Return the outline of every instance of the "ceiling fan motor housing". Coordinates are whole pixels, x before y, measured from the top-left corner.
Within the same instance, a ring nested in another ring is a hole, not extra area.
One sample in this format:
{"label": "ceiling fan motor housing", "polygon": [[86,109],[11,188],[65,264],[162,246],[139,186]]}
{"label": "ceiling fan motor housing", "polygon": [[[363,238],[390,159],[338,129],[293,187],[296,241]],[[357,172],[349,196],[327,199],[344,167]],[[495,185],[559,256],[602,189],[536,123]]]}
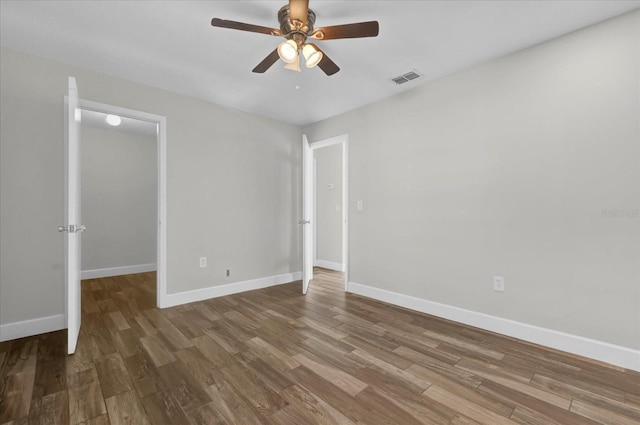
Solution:
{"label": "ceiling fan motor housing", "polygon": [[290,18],[290,9],[289,5],[285,5],[278,11],[278,21],[279,21],[282,34],[285,38],[294,40],[298,45],[299,47],[303,45],[307,38],[313,31],[316,18],[316,14],[310,9],[308,9],[306,24],[297,20],[292,21]]}

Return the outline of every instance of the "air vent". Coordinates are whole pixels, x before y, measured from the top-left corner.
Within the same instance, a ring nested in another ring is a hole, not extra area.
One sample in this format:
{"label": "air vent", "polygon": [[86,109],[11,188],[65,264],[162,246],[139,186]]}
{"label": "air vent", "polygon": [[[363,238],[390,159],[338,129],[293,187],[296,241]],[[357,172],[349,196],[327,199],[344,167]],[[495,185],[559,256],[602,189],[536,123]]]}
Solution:
{"label": "air vent", "polygon": [[418,78],[422,76],[423,75],[418,72],[414,70],[397,77],[392,78],[392,81],[396,83],[398,85],[403,84],[410,81]]}

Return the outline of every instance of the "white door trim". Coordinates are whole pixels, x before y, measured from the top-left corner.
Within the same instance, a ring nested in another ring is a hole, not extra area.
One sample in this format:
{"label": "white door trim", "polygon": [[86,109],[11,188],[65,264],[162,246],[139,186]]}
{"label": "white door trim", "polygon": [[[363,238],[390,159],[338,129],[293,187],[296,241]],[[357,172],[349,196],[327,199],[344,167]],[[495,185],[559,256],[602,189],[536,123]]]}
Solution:
{"label": "white door trim", "polygon": [[306,295],[309,284],[313,277],[313,246],[314,242],[312,229],[310,225],[315,219],[313,215],[313,152],[307,138],[303,133],[302,138],[302,218],[300,221],[303,233],[302,238],[302,293]]}
{"label": "white door trim", "polygon": [[[349,179],[348,154],[349,150],[348,137],[348,133],[337,136],[313,142],[309,142],[309,146],[312,152],[317,149],[326,147],[338,144],[342,144],[342,221],[343,225],[342,232],[342,261],[344,269],[344,279],[345,277],[344,287],[346,292],[348,288],[349,276],[349,193]],[[315,188],[316,184],[314,173],[313,187]],[[314,247],[316,243],[314,231],[313,240]],[[312,221],[315,223],[315,216]]]}
{"label": "white door trim", "polygon": [[155,123],[157,124],[157,201],[157,298],[157,306],[162,309],[168,305],[167,298],[166,278],[167,274],[167,188],[166,121],[166,117],[149,113],[92,101],[79,99],[79,109],[111,114],[115,114],[124,117]]}

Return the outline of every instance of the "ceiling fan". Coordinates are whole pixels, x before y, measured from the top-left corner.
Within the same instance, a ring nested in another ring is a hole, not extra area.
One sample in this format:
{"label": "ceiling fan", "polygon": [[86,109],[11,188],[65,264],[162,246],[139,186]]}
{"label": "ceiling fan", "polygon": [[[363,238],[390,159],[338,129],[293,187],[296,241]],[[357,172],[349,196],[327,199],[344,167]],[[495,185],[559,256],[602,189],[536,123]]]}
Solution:
{"label": "ceiling fan", "polygon": [[324,27],[314,29],[316,15],[308,6],[309,0],[289,0],[289,4],[282,7],[277,14],[281,29],[272,28],[216,18],[211,21],[212,26],[253,32],[275,36],[280,36],[286,39],[251,71],[255,73],[263,73],[267,70],[280,58],[285,62],[285,68],[300,72],[300,53],[305,59],[305,63],[308,68],[318,66],[327,75],[333,75],[341,69],[315,44],[307,42],[308,37],[319,41],[352,38],[375,37],[379,32],[379,25],[377,21],[372,21]]}

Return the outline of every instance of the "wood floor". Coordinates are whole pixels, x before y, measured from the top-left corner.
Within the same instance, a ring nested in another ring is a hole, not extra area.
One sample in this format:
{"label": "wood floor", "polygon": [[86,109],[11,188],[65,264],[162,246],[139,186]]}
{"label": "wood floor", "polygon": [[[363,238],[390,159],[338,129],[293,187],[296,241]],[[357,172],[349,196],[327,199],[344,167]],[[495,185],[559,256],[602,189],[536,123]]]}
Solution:
{"label": "wood floor", "polygon": [[83,281],[83,325],[76,355],[64,356],[64,331],[0,343],[0,424],[85,424],[90,425],[151,424],[451,424],[460,425],[483,424],[640,424],[640,374],[609,366],[344,293],[340,274],[318,269],[307,296],[301,296],[299,282],[162,310],[155,309],[155,276],[151,273]]}

